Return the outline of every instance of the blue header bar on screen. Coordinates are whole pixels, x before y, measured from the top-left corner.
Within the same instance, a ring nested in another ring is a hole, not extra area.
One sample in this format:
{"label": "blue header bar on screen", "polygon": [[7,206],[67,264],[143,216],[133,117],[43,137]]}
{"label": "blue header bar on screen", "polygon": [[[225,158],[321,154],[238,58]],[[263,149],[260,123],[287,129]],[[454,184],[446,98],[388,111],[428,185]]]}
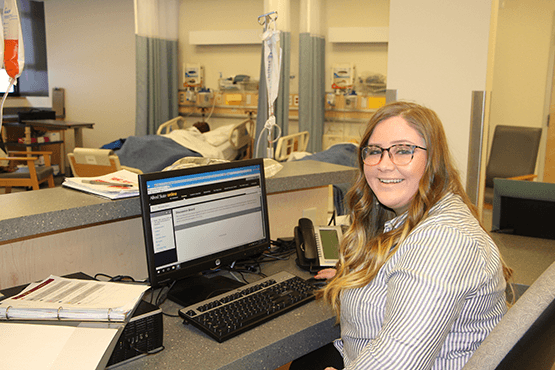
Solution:
{"label": "blue header bar on screen", "polygon": [[260,176],[260,167],[256,165],[234,168],[225,170],[202,172],[183,176],[173,177],[147,181],[147,190],[149,194],[194,186],[201,184],[221,182],[237,178],[243,178],[247,176]]}

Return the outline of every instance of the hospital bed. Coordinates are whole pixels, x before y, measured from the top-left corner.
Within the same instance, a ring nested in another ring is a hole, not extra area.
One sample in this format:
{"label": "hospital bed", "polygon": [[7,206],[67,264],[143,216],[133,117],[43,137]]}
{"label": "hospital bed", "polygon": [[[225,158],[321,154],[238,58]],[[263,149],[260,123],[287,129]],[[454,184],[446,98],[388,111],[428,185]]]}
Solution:
{"label": "hospital bed", "polygon": [[303,132],[287,135],[279,138],[276,145],[275,156],[276,161],[285,161],[289,159],[294,153],[305,152],[308,144],[309,136],[309,131],[303,131]]}
{"label": "hospital bed", "polygon": [[[358,145],[351,142],[338,143],[318,153],[310,153],[305,151],[307,147],[308,139],[308,132],[302,132],[281,137],[277,142],[275,158],[280,161],[297,161],[310,160],[335,164],[351,167],[357,167]],[[334,207],[338,215],[343,215],[347,212],[344,203],[344,197],[352,183],[343,183],[341,184],[333,184],[333,193]]]}
{"label": "hospital bed", "polygon": [[140,169],[143,173],[160,171],[185,157],[202,157],[214,159],[231,160],[252,158],[253,136],[255,121],[248,119],[236,124],[227,125],[202,133],[194,128],[183,128],[184,124],[181,117],[177,117],[159,126],[158,135],[134,136],[128,137],[119,150],[115,151],[122,166]]}

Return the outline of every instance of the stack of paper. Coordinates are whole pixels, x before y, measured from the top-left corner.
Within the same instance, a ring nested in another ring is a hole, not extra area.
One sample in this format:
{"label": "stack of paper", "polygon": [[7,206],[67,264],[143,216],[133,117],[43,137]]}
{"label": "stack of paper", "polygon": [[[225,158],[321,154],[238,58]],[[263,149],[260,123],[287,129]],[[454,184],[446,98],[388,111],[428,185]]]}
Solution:
{"label": "stack of paper", "polygon": [[128,197],[139,196],[138,181],[138,174],[125,170],[121,170],[107,175],[95,177],[80,177],[66,178],[62,185],[71,188],[111,199],[118,199]]}
{"label": "stack of paper", "polygon": [[1,352],[0,368],[14,369],[104,369],[130,316],[149,286],[142,284],[107,282],[92,280],[71,279],[51,276],[43,281],[31,284],[20,293],[0,301],[0,344]]}
{"label": "stack of paper", "polygon": [[31,284],[19,294],[0,301],[0,320],[66,320],[89,321],[104,321],[123,322],[130,316],[149,286],[141,284],[137,284],[106,282],[91,280],[71,279],[52,276],[40,282]]}
{"label": "stack of paper", "polygon": [[89,370],[104,369],[123,329],[123,324],[118,325],[110,324],[114,327],[95,328],[91,327],[52,325],[12,323],[0,323],[0,345],[2,352],[0,368],[6,369],[61,370],[72,369]]}

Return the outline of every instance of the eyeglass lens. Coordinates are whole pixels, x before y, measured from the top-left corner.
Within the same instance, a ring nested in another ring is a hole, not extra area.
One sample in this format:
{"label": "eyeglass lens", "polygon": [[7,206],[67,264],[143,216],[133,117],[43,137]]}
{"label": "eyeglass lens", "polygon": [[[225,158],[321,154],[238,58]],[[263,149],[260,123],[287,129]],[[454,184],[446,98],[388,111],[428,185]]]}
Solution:
{"label": "eyeglass lens", "polygon": [[405,165],[410,163],[413,157],[415,147],[407,145],[395,145],[388,148],[383,148],[376,146],[368,146],[363,149],[362,154],[362,158],[364,162],[368,165],[377,165],[381,160],[384,152],[387,151],[392,162],[397,165]]}

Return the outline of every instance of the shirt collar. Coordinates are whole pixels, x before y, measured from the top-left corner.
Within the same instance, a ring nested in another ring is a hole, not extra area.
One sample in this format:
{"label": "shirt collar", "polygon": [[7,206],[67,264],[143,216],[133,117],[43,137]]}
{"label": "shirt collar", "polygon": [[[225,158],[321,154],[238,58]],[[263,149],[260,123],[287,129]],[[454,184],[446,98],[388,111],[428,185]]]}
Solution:
{"label": "shirt collar", "polygon": [[[401,215],[394,218],[385,222],[384,227],[384,232],[388,232],[402,225],[405,221],[408,216],[408,211]],[[436,209],[441,207],[449,201],[453,197],[453,193],[448,193],[439,201],[434,205],[430,208],[430,213]]]}
{"label": "shirt collar", "polygon": [[401,215],[394,218],[385,222],[384,227],[384,232],[388,232],[402,225],[408,216],[408,211]]}

